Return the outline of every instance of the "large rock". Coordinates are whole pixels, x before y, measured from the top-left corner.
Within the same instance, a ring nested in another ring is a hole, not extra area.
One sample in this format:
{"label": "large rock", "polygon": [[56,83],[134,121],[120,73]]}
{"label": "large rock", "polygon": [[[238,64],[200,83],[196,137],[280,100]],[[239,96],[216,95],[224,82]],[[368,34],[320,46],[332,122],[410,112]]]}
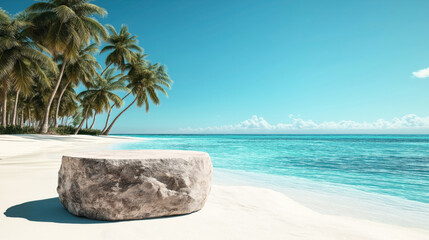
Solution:
{"label": "large rock", "polygon": [[64,207],[73,214],[99,220],[116,220],[139,219],[185,214],[200,210],[204,205],[211,188],[212,164],[209,155],[203,152],[167,150],[134,150],[130,151],[121,150],[112,151],[85,153],[67,156],[63,156],[59,174],[57,191]]}

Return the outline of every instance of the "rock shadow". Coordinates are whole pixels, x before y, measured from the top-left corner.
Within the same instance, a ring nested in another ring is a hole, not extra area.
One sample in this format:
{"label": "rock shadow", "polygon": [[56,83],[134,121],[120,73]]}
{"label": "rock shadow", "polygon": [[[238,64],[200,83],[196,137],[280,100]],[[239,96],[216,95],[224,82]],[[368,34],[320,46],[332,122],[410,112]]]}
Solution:
{"label": "rock shadow", "polygon": [[5,216],[13,218],[24,218],[30,221],[43,222],[68,223],[69,224],[91,224],[108,223],[112,222],[104,221],[94,220],[82,217],[78,217],[70,213],[62,206],[60,201],[58,197],[55,198],[51,198],[33,201],[26,202],[18,205],[13,206],[7,209],[4,213]]}

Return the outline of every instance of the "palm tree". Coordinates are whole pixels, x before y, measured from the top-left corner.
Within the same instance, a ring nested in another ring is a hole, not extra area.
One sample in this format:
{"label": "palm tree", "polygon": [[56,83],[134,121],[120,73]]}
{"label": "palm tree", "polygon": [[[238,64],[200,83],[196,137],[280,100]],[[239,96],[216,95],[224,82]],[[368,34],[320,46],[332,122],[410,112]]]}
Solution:
{"label": "palm tree", "polygon": [[45,110],[44,116],[40,130],[41,133],[46,133],[48,129],[50,110],[51,106],[61,82],[66,65],[74,62],[78,59],[80,46],[89,44],[91,39],[99,43],[100,37],[107,37],[107,30],[92,16],[104,16],[107,12],[102,8],[90,3],[89,0],[48,0],[43,2],[38,2],[29,7],[25,12],[26,16],[34,25],[28,33],[32,39],[46,47],[54,58],[61,56],[63,59],[61,69]]}
{"label": "palm tree", "polygon": [[[122,25],[118,31],[111,25],[102,26],[95,17],[105,15],[106,11],[102,8],[90,3],[91,0],[41,0],[22,12],[12,17],[0,8],[0,115],[1,125],[5,126],[9,124],[36,127],[42,133],[46,133],[49,127],[57,127],[60,121],[65,124],[72,117],[74,126],[79,125],[78,132],[84,122],[92,118],[91,129],[98,115],[106,110],[108,113],[103,133],[108,134],[115,123],[121,115],[136,103],[138,107],[145,105],[148,112],[150,102],[160,104],[158,92],[162,92],[167,95],[165,88],[170,88],[170,80],[163,66],[158,64],[152,65],[144,59],[143,49],[138,46],[137,37],[129,33],[126,25]],[[106,53],[105,67],[98,76],[97,71],[102,69],[94,57],[101,39],[107,43],[99,54]],[[119,113],[109,126],[110,115],[113,109],[122,105],[122,101],[129,96],[134,96],[132,103]],[[74,89],[82,83],[87,89],[78,96]],[[127,94],[121,99],[114,93],[119,90],[126,90]],[[115,75],[116,70],[120,70],[121,74]]]}
{"label": "palm tree", "polygon": [[110,109],[110,101],[119,106],[123,105],[122,104],[122,99],[113,91],[122,90],[129,90],[124,85],[124,79],[122,76],[122,74],[114,75],[115,69],[112,68],[106,71],[103,76],[98,78],[94,87],[84,91],[79,94],[78,96],[83,99],[83,118],[80,124],[75,133],[76,134],[78,133],[84,122],[84,121],[88,119],[90,111],[94,110],[94,115],[101,113]]}
{"label": "palm tree", "polygon": [[64,74],[63,79],[67,80],[58,97],[57,103],[54,120],[54,126],[58,128],[58,116],[62,98],[63,94],[70,84],[76,85],[80,82],[84,84],[88,88],[93,84],[93,80],[97,74],[97,69],[101,69],[101,67],[92,54],[96,53],[98,51],[97,44],[94,43],[87,46],[82,46],[79,52],[79,57],[73,63],[69,63],[64,70]]}
{"label": "palm tree", "polygon": [[129,71],[127,76],[129,83],[127,87],[131,89],[131,93],[135,96],[134,100],[124,109],[118,115],[112,122],[108,128],[102,134],[108,135],[114,124],[122,114],[137,102],[137,106],[140,107],[144,104],[147,112],[149,111],[149,99],[156,105],[160,104],[160,100],[158,96],[158,90],[167,96],[169,96],[163,87],[170,88],[170,85],[172,82],[165,70],[164,66],[157,64],[151,65],[150,63],[146,63],[135,67]]}
{"label": "palm tree", "polygon": [[[46,55],[39,51],[41,47],[30,40],[24,32],[32,25],[28,22],[21,20],[20,17],[14,18],[9,17],[8,21],[4,20],[6,15],[3,14],[3,20],[0,25],[0,79],[4,79],[3,86],[3,92],[7,93],[9,83],[13,84],[16,95],[13,110],[12,121],[12,125],[15,125],[19,97],[21,92],[26,96],[30,94],[32,90],[33,79],[36,75],[48,83],[48,81],[44,68],[56,73],[57,69],[55,63]],[[7,94],[4,94],[3,105],[6,106],[7,98]],[[3,119],[6,112],[6,108],[4,108],[3,115]]]}
{"label": "palm tree", "polygon": [[106,25],[106,27],[110,33],[109,37],[105,40],[107,44],[100,52],[100,54],[106,52],[111,51],[107,56],[105,61],[106,67],[100,75],[102,75],[112,64],[120,69],[123,74],[127,62],[131,62],[135,57],[134,51],[138,52],[142,52],[142,48],[138,46],[137,36],[131,36],[126,25],[122,25],[119,34],[112,25]]}
{"label": "palm tree", "polygon": [[[148,55],[141,52],[137,52],[135,55],[135,59],[134,57],[130,62],[125,65],[125,70],[131,71],[136,68],[138,68],[148,63],[145,59],[145,57]],[[104,128],[103,128],[102,132],[106,131],[109,121],[111,113],[114,107],[116,107],[116,105],[114,103],[110,108],[108,112],[108,113]],[[128,97],[131,93],[132,92],[128,92],[122,99],[123,100]]]}
{"label": "palm tree", "polygon": [[[101,50],[100,54],[106,52],[111,51],[106,58],[105,64],[106,66],[101,75],[112,65],[116,66],[120,69],[123,74],[129,63],[137,61],[141,58],[142,60],[146,55],[142,54],[143,49],[138,46],[137,36],[131,36],[126,25],[122,25],[118,34],[114,27],[110,25],[106,25],[106,27],[110,33],[109,37],[106,39],[107,45]],[[116,104],[113,104],[110,108],[103,131],[107,129],[111,113]],[[123,100],[130,95],[130,91],[126,96],[121,99]]]}

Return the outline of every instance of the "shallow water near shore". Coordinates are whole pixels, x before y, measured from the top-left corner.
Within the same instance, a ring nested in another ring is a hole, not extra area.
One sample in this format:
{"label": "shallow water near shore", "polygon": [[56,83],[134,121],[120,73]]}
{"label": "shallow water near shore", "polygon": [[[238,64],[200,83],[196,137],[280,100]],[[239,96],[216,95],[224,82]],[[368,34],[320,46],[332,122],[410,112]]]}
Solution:
{"label": "shallow water near shore", "polygon": [[115,145],[113,149],[175,149],[205,151],[210,154],[215,170],[214,179],[216,183],[227,184],[245,184],[271,188],[285,193],[292,198],[317,211],[330,214],[347,215],[402,225],[418,227],[429,229],[429,135],[122,135],[145,138],[145,141]]}

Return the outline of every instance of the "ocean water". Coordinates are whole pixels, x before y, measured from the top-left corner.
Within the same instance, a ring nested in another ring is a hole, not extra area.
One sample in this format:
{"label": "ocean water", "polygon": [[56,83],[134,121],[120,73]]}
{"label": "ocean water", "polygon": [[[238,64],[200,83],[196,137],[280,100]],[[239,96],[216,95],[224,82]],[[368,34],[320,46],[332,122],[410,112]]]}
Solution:
{"label": "ocean water", "polygon": [[175,149],[204,151],[209,153],[213,162],[215,182],[229,182],[267,187],[280,191],[314,209],[331,214],[345,214],[404,225],[429,228],[429,135],[126,135],[148,139],[144,141],[117,145],[115,149]]}

